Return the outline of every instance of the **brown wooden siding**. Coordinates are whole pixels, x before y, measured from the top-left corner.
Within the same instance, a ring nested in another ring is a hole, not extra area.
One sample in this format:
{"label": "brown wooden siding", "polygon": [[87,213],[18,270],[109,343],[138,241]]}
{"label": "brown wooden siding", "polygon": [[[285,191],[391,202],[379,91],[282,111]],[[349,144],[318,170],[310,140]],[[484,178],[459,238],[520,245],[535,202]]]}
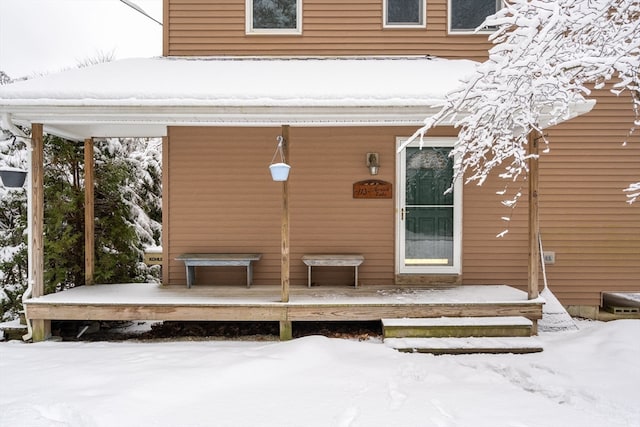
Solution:
{"label": "brown wooden siding", "polygon": [[[526,291],[528,272],[528,221],[527,184],[521,182],[515,183],[509,182],[506,192],[512,196],[519,192],[523,193],[515,208],[505,207],[502,203],[506,196],[497,195],[497,191],[504,191],[506,182],[493,175],[481,186],[473,184],[464,186],[463,215],[463,284],[505,284],[517,286]],[[511,219],[506,222],[503,217]],[[497,236],[506,231],[502,237]]]}
{"label": "brown wooden siding", "polygon": [[[619,97],[603,90],[594,93],[598,103],[591,113],[549,129],[550,152],[541,154],[540,163],[540,207],[541,233],[544,251],[555,251],[556,264],[546,266],[548,284],[557,297],[566,305],[599,305],[602,291],[640,291],[640,204],[629,205],[622,190],[640,178],[640,135],[628,136],[634,121],[629,97]],[[496,209],[495,205],[501,198],[494,193],[503,188],[504,183],[493,177],[482,187],[466,186],[464,200],[464,282],[468,284],[505,283],[525,289],[527,277],[527,184],[522,185],[523,196],[515,209],[505,237],[498,239],[493,237],[508,225],[496,216],[510,216],[510,208]],[[509,189],[520,189],[520,184],[511,183]]]}
{"label": "brown wooden siding", "polygon": [[245,0],[165,0],[164,18],[166,27],[164,52],[166,56],[272,55],[431,55],[444,57],[478,59],[485,57],[488,46],[487,35],[447,35],[447,0],[427,0],[427,28],[414,29],[382,28],[382,0],[303,0],[303,23],[301,35],[283,35],[245,34]]}
{"label": "brown wooden siding", "polygon": [[[255,269],[255,284],[278,284],[280,279],[280,240],[281,184],[272,181],[267,170],[277,143],[278,128],[220,129],[190,128],[172,128],[170,134],[172,157],[170,161],[171,210],[170,219],[170,260],[182,252],[260,252],[264,256]],[[293,129],[290,138],[290,162],[292,166],[290,181],[291,281],[293,285],[306,283],[306,268],[301,261],[303,253],[332,252],[363,252],[368,260],[361,270],[361,283],[388,284],[393,280],[393,200],[353,200],[351,183],[369,177],[365,162],[366,151],[380,151],[382,164],[380,178],[392,181],[394,174],[394,133],[388,129],[381,135],[374,128],[312,129]],[[169,283],[184,283],[184,271],[180,264],[171,262]],[[329,279],[349,282],[352,271],[343,269]],[[205,269],[201,280],[215,281],[215,269]],[[317,280],[328,280],[329,269],[318,269]]]}
{"label": "brown wooden siding", "polygon": [[[631,115],[623,113],[626,103],[605,93],[593,113],[549,130],[552,151],[541,156],[540,201],[541,226],[544,249],[556,252],[556,264],[547,266],[549,284],[564,304],[572,305],[598,305],[601,290],[640,290],[640,205],[628,205],[621,190],[636,178],[640,169],[640,145],[636,136],[626,148],[621,145],[629,129]],[[255,269],[255,284],[278,284],[280,271],[280,241],[281,185],[271,181],[267,168],[276,145],[277,128],[170,128],[167,179],[169,210],[166,214],[167,278],[169,284],[185,284],[184,267],[172,259],[184,252],[261,252],[264,256]],[[291,161],[292,169],[290,184],[291,232],[291,281],[293,285],[306,284],[306,268],[300,260],[302,254],[324,252],[363,253],[367,259],[360,270],[360,284],[365,285],[389,285],[393,283],[395,268],[395,199],[363,200],[352,199],[352,183],[371,177],[365,166],[365,152],[380,152],[381,166],[378,178],[395,183],[395,138],[412,133],[411,128],[291,128]],[[463,284],[507,284],[527,288],[527,183],[509,183],[508,191],[522,191],[522,198],[515,209],[503,207],[498,192],[506,184],[494,175],[481,187],[470,185],[464,186],[463,239]],[[243,270],[203,269],[199,278],[202,282],[244,283]],[[351,283],[352,269],[318,269],[313,280],[322,283]],[[616,117],[623,117],[613,126],[608,119],[614,104],[618,106]],[[439,129],[434,135],[452,135],[453,129]],[[502,238],[495,237],[505,229],[509,232]],[[502,221],[500,217],[511,217],[511,222]]]}
{"label": "brown wooden siding", "polygon": [[[306,284],[306,268],[300,260],[305,253],[363,253],[367,259],[360,269],[360,285],[393,285],[395,268],[395,137],[411,135],[413,128],[291,128],[290,222],[291,226],[291,282],[295,285]],[[280,275],[280,184],[271,181],[267,168],[273,154],[279,129],[269,128],[170,128],[169,147],[171,151],[167,176],[170,192],[168,220],[168,284],[185,284],[184,266],[172,259],[183,252],[261,252],[264,256],[255,269],[255,284],[278,284]],[[468,284],[512,284],[526,286],[527,262],[527,241],[526,204],[514,210],[504,208],[495,192],[504,185],[492,177],[484,187],[470,186],[464,187],[464,245],[463,254],[464,282]],[[371,178],[365,164],[365,154],[371,151],[380,153],[380,173],[375,178],[393,182],[394,198],[375,200],[352,199],[352,186],[354,182]],[[201,269],[199,279],[203,282],[243,283],[243,270]],[[323,269],[314,270],[314,281],[321,283],[351,283],[352,269]],[[507,236],[499,239],[495,236],[506,227],[499,217],[513,215]],[[434,130],[434,135],[451,136],[453,129]]]}
{"label": "brown wooden siding", "polygon": [[[223,128],[170,128],[168,137],[171,154],[167,168],[169,185],[169,224],[165,229],[168,233],[169,284],[185,282],[184,267],[173,259],[180,254],[187,252],[261,252],[265,258],[255,268],[256,283],[266,282],[273,283],[277,275],[276,262],[279,238],[280,208],[278,187],[268,180],[266,165],[271,158],[277,131],[272,129],[245,129],[233,131]],[[244,283],[243,268],[229,269],[234,279],[223,278],[236,283]],[[206,275],[197,277],[202,280],[217,280],[216,275],[225,269],[202,269]]]}
{"label": "brown wooden siding", "polygon": [[[540,161],[540,216],[544,250],[556,251],[556,264],[547,266],[549,284],[561,301],[568,305],[599,305],[601,291],[640,291],[640,202],[630,206],[621,190],[640,176],[640,137],[636,133],[623,148],[632,120],[628,98],[618,98],[605,91],[598,91],[598,104],[592,113],[549,130],[551,149]],[[270,181],[266,167],[272,155],[279,129],[231,129],[171,128],[167,165],[165,223],[165,255],[169,260],[186,251],[260,251],[265,256],[256,268],[256,284],[275,284],[279,282],[280,185]],[[382,29],[382,0],[303,0],[303,35],[289,36],[245,35],[245,0],[165,0],[164,54],[169,56],[248,55],[431,55],[482,60],[489,46],[484,35],[447,35],[447,0],[427,0],[427,25],[425,29]],[[298,258],[309,252],[362,252],[367,258],[361,269],[361,284],[390,284],[394,275],[395,200],[352,200],[351,183],[369,177],[363,161],[367,151],[379,151],[382,163],[379,179],[395,180],[395,136],[408,136],[414,129],[374,128],[291,129],[291,155],[291,283],[306,283],[306,270]],[[523,196],[515,209],[504,208],[496,192],[504,188],[504,182],[493,176],[481,187],[470,185],[464,187],[463,240],[463,283],[468,284],[509,284],[527,288],[527,183],[509,183],[509,191],[522,190]],[[184,283],[183,266],[171,260],[164,276],[170,283]],[[318,270],[317,280],[350,281],[350,271]],[[241,269],[219,276],[210,268],[202,280],[243,280]],[[503,238],[495,236],[505,229],[510,230]],[[512,218],[509,224],[499,219],[504,216]],[[439,133],[453,135],[450,129]]]}
{"label": "brown wooden siding", "polygon": [[556,264],[547,266],[550,287],[566,305],[599,305],[601,291],[640,291],[640,204],[628,205],[623,189],[640,179],[640,134],[629,137],[629,131],[633,123],[630,98],[626,96],[618,97],[605,90],[596,92],[598,103],[592,112],[549,130],[551,151],[540,159],[540,201],[541,231],[544,249],[556,252]]}

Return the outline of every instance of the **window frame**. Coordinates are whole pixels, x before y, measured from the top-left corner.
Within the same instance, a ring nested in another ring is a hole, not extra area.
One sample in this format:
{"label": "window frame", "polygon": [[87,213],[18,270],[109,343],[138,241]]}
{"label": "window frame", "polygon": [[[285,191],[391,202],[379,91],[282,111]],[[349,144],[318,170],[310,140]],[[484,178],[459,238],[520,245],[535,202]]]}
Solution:
{"label": "window frame", "polygon": [[253,6],[254,0],[246,0],[245,5],[245,22],[246,26],[245,31],[246,35],[302,35],[302,18],[303,0],[296,0],[296,28],[273,28],[267,29],[263,28],[253,29]]}
{"label": "window frame", "polygon": [[383,29],[421,29],[426,28],[427,22],[427,0],[420,0],[421,8],[420,16],[422,23],[414,24],[416,23],[389,23],[388,21],[387,10],[388,12],[387,5],[389,0],[383,0],[382,11]]}
{"label": "window frame", "polygon": [[[477,31],[473,28],[469,29],[452,29],[452,0],[447,0],[447,33],[450,35],[463,35],[486,34],[490,34],[495,31],[495,28],[491,28],[481,29]],[[496,6],[496,12],[505,6],[503,0],[495,0]]]}

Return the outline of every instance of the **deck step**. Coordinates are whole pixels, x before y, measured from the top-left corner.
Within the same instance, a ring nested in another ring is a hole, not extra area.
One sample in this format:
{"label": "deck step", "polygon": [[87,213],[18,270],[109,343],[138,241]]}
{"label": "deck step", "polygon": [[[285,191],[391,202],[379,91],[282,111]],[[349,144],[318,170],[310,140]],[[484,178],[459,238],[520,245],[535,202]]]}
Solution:
{"label": "deck step", "polygon": [[540,352],[544,350],[539,340],[534,337],[471,337],[457,338],[384,338],[384,345],[402,352],[409,352],[439,354],[464,354],[487,353],[513,353],[520,354]]}
{"label": "deck step", "polygon": [[431,338],[454,337],[527,337],[532,335],[533,324],[531,320],[518,316],[503,316],[501,317],[455,317],[421,318],[382,319],[383,333],[383,338]]}

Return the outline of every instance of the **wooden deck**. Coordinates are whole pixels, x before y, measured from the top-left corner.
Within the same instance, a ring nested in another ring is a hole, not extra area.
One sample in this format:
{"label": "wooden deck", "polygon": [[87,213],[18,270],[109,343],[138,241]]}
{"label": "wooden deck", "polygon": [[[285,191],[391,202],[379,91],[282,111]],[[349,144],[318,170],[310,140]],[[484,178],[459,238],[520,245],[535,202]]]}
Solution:
{"label": "wooden deck", "polygon": [[32,320],[152,320],[185,321],[368,321],[389,318],[480,316],[523,316],[535,321],[542,317],[542,299],[528,300],[525,292],[506,286],[463,286],[445,289],[433,289],[410,287],[341,287],[325,286],[310,288],[303,286],[290,288],[290,301],[286,303],[280,302],[280,287],[256,286],[249,289],[236,286],[195,286],[189,289],[182,286],[162,286],[155,284],[116,284],[85,286],[28,300],[25,304],[27,317]]}

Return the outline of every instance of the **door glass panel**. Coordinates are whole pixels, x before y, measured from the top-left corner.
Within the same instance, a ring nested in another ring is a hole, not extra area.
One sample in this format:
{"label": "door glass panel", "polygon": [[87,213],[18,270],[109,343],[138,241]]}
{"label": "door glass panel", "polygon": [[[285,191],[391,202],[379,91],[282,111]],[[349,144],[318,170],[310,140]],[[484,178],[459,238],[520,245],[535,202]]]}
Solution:
{"label": "door glass panel", "polygon": [[416,148],[409,146],[406,150],[405,239],[405,266],[452,266],[454,257],[454,196],[453,191],[444,194],[451,187],[453,176],[452,160],[448,156],[451,149],[442,147]]}

